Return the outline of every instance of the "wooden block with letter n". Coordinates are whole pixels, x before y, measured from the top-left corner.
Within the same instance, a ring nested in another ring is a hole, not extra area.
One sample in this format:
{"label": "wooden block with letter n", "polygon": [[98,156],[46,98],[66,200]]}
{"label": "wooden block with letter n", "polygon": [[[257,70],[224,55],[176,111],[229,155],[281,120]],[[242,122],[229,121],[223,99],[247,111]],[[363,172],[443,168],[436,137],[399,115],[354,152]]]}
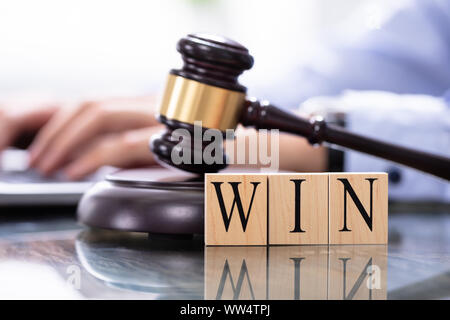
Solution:
{"label": "wooden block with letter n", "polygon": [[328,174],[302,174],[290,173],[288,174],[275,174],[269,175],[269,244],[281,245],[290,244],[328,244]]}
{"label": "wooden block with letter n", "polygon": [[387,244],[388,236],[388,178],[386,173],[329,173],[329,244]]}
{"label": "wooden block with letter n", "polygon": [[207,174],[205,178],[205,245],[267,245],[267,175],[261,174]]}

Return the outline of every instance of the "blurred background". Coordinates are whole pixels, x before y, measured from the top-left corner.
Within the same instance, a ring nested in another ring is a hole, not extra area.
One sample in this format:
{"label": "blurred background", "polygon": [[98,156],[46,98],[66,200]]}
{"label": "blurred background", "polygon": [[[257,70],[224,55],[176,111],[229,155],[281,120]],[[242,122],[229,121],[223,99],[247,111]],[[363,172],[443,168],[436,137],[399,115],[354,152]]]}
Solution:
{"label": "blurred background", "polygon": [[125,95],[146,94],[161,89],[168,71],[181,65],[181,59],[175,49],[176,41],[189,32],[202,32],[217,33],[236,39],[249,48],[256,61],[254,69],[243,76],[241,82],[246,84],[252,94],[252,88],[283,75],[293,60],[299,62],[309,59],[318,41],[326,34],[331,39],[338,36],[350,40],[376,28],[406,1],[366,0],[280,0],[276,1],[266,0],[126,0],[62,0],[1,0],[0,5],[0,97],[20,95],[44,95],[52,97],[85,97],[109,95]]}
{"label": "blurred background", "polygon": [[[450,149],[450,0],[444,0],[338,0],[109,0],[38,0],[1,0],[0,5],[0,104],[9,99],[27,99],[36,105],[39,99],[100,99],[107,97],[159,95],[162,91],[169,69],[181,67],[181,58],[175,48],[178,40],[189,33],[201,32],[219,34],[236,40],[248,47],[255,60],[254,68],[239,79],[248,89],[249,95],[268,100],[283,108],[298,109],[305,114],[322,113],[330,121],[342,122],[345,113],[345,126],[351,131],[386,141],[448,157]],[[391,177],[390,194],[394,198],[450,200],[450,184],[407,168],[356,152],[346,152],[338,171],[388,171]],[[2,103],[8,109],[18,110],[17,104]]]}

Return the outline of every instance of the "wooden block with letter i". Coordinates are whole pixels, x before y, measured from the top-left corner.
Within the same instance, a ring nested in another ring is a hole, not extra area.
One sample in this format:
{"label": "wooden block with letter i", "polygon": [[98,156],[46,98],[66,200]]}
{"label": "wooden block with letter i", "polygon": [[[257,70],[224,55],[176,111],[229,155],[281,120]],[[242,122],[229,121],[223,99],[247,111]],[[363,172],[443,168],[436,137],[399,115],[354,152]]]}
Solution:
{"label": "wooden block with letter i", "polygon": [[267,175],[261,174],[207,174],[205,178],[205,245],[267,245]]}
{"label": "wooden block with letter i", "polygon": [[274,245],[299,244],[328,244],[328,174],[304,174],[290,173],[288,174],[277,174],[269,175],[269,244]]}
{"label": "wooden block with letter i", "polygon": [[387,244],[388,236],[388,178],[386,173],[329,173],[329,244]]}

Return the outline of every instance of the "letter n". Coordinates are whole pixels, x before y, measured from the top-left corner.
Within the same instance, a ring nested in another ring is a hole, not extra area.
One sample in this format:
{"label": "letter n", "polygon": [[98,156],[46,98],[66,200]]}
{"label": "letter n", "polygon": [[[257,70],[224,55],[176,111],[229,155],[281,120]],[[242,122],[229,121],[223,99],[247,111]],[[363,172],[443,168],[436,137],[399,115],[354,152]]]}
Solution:
{"label": "letter n", "polygon": [[373,217],[372,213],[373,209],[373,182],[378,179],[374,178],[366,178],[365,180],[369,181],[370,189],[370,193],[369,214],[366,210],[357,196],[355,191],[349,182],[347,178],[337,178],[343,184],[344,188],[344,200],[343,204],[344,214],[343,228],[338,231],[342,232],[346,232],[351,231],[347,226],[347,194],[349,195],[356,206],[362,217],[371,231],[372,231],[372,227]]}

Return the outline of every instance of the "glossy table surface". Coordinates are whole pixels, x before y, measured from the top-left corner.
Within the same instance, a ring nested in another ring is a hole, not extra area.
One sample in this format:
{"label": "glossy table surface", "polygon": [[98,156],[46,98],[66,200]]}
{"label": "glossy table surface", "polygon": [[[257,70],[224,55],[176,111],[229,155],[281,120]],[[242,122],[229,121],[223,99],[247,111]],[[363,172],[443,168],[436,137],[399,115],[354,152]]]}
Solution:
{"label": "glossy table surface", "polygon": [[307,246],[245,247],[204,247],[202,236],[191,239],[168,239],[140,234],[88,229],[76,224],[73,209],[52,209],[50,214],[44,209],[17,212],[3,208],[0,214],[0,298],[113,299],[388,299],[450,299],[450,214],[448,206],[433,208],[418,208],[413,205],[402,209],[389,210],[389,246]]}

